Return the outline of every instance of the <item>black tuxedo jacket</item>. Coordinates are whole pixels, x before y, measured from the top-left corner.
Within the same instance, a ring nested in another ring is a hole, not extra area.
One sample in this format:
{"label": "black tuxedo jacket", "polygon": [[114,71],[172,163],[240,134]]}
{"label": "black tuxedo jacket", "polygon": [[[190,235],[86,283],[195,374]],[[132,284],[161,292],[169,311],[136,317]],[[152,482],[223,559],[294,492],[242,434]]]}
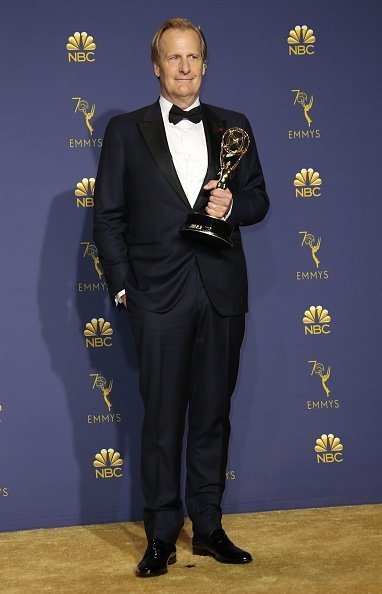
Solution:
{"label": "black tuxedo jacket", "polygon": [[[231,127],[241,127],[247,131],[251,140],[249,150],[240,163],[229,186],[233,196],[233,209],[228,221],[233,227],[233,248],[218,248],[199,244],[181,236],[179,230],[191,208],[177,175],[168,146],[159,103],[111,119],[105,133],[95,187],[94,237],[112,299],[121,290],[125,288],[128,300],[149,311],[164,312],[172,308],[181,295],[190,272],[197,261],[207,293],[216,310],[223,316],[242,314],[247,310],[247,279],[245,259],[242,247],[239,226],[252,224],[262,220],[268,210],[269,202],[253,135],[248,121],[244,115],[202,103],[202,111],[208,151],[208,168],[204,183],[215,178],[219,168],[220,143],[224,131]],[[201,190],[193,210],[202,211],[207,204],[209,191]]]}

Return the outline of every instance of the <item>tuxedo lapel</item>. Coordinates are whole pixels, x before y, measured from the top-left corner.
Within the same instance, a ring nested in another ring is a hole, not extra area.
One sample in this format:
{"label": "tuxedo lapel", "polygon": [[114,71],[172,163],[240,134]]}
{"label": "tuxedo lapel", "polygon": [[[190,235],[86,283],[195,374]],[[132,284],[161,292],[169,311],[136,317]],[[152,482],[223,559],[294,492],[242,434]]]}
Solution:
{"label": "tuxedo lapel", "polygon": [[159,103],[159,101],[148,108],[142,121],[138,123],[140,129],[143,137],[154,159],[169,183],[185,204],[190,207],[189,202],[181,184],[175,169],[167,141],[166,135]]}
{"label": "tuxedo lapel", "polygon": [[[208,166],[203,186],[209,181],[216,178],[220,167],[220,157],[221,139],[226,128],[226,124],[225,120],[220,120],[215,113],[207,106],[202,103],[202,117],[205,133],[208,155]],[[194,206],[194,210],[198,210],[205,205],[208,195],[202,188],[196,201]]]}

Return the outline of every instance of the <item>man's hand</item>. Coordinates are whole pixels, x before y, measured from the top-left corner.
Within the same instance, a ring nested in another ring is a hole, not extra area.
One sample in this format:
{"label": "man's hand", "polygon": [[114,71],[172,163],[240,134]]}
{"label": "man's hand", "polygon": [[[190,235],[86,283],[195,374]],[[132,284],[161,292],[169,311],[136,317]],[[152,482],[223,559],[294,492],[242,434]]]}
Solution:
{"label": "man's hand", "polygon": [[219,218],[223,218],[229,211],[231,207],[232,203],[232,194],[229,189],[219,189],[216,187],[218,182],[217,180],[210,180],[203,188],[207,190],[211,190],[209,201],[207,205],[206,210],[207,214]]}

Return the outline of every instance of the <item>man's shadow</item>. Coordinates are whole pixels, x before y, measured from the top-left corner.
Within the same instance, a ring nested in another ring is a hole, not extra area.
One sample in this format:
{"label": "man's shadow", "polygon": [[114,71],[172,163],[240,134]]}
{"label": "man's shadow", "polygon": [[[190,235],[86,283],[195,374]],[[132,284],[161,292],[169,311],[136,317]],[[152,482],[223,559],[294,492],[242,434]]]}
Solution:
{"label": "man's shadow", "polygon": [[[143,413],[138,387],[137,358],[126,311],[113,305],[106,290],[104,279],[88,246],[93,245],[92,232],[93,207],[83,207],[74,194],[77,179],[71,188],[53,198],[47,221],[40,260],[38,287],[38,304],[43,337],[50,355],[52,368],[63,388],[69,421],[63,420],[70,436],[65,446],[71,451],[60,451],[60,457],[64,461],[62,471],[68,474],[66,481],[77,487],[62,499],[58,524],[90,524],[141,519],[143,502],[140,486],[140,430]],[[102,342],[113,346],[91,347],[98,342],[84,336],[85,326],[93,319],[103,318],[111,324],[114,333]],[[110,448],[119,452],[124,465],[112,467],[108,459],[105,467],[94,467],[95,455]],[[102,137],[108,120],[116,111],[101,115],[94,125],[97,137]],[[93,149],[95,178],[100,149]],[[52,399],[60,397],[59,389]],[[112,390],[107,394],[112,381]]]}

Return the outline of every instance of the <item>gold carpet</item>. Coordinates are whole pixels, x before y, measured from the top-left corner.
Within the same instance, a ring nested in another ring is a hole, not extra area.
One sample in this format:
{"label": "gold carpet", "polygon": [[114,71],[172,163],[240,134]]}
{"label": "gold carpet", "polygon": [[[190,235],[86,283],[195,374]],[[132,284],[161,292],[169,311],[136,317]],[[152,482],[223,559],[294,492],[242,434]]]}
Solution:
{"label": "gold carpet", "polygon": [[241,566],[219,564],[213,558],[194,556],[191,552],[191,527],[188,520],[177,542],[178,562],[169,568],[168,574],[154,578],[135,578],[134,571],[146,545],[142,524],[137,522],[4,533],[0,535],[1,572],[0,591],[6,594],[52,593],[59,594],[118,594],[173,594],[257,593],[308,594],[355,594],[382,593],[382,504],[328,508],[267,512],[225,516],[223,525],[233,542],[253,553],[254,563]]}

